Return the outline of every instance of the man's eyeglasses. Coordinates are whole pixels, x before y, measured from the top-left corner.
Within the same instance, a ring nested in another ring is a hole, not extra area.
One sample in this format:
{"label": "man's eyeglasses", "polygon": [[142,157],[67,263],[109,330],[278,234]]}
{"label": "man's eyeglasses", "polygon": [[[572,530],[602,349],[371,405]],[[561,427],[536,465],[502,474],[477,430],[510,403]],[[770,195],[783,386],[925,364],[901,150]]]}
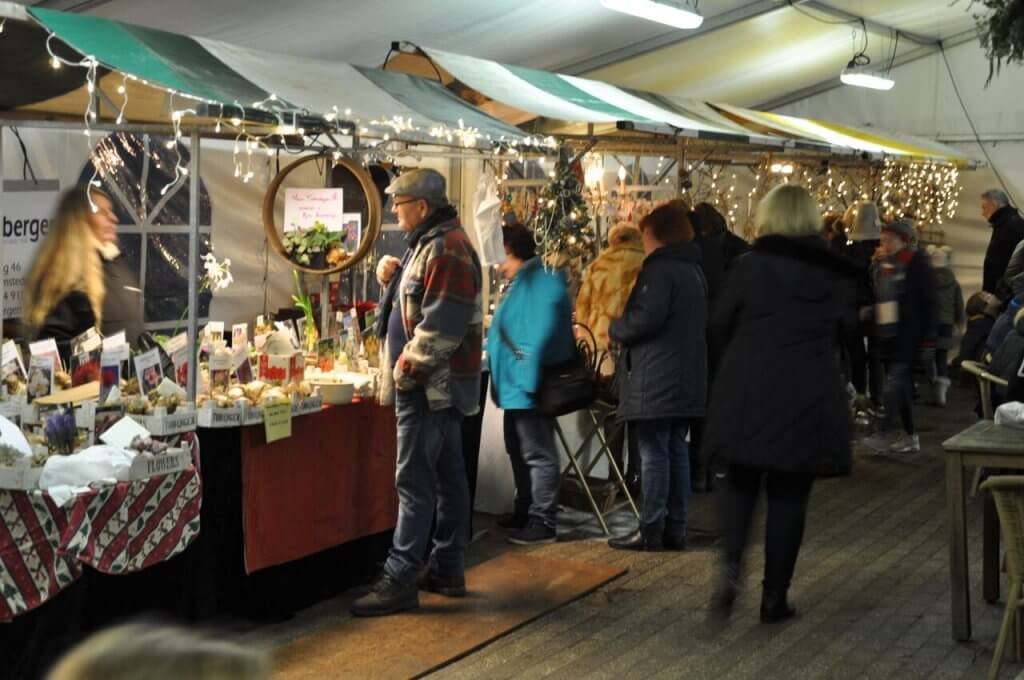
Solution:
{"label": "man's eyeglasses", "polygon": [[392,203],[392,209],[399,207],[399,206],[422,200],[426,200],[421,198],[413,198],[404,201],[396,202]]}

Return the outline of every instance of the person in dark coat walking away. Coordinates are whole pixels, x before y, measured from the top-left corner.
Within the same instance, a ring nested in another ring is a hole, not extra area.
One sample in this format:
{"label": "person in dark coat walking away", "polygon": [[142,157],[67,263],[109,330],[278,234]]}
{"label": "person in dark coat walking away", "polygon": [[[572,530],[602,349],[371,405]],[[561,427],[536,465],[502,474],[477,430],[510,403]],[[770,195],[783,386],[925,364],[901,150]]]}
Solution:
{"label": "person in dark coat walking away", "polygon": [[[915,232],[910,220],[897,220],[883,227],[881,247],[873,266],[873,276],[876,298],[876,331],[880,339],[882,355],[887,371],[884,393],[885,415],[877,433],[865,439],[864,444],[873,450],[906,453],[920,451],[920,446],[913,419],[913,365],[922,350],[934,350],[936,334],[936,317],[937,309],[936,288],[931,266],[926,255],[914,245]],[[903,433],[896,432],[896,418],[902,421]]]}
{"label": "person in dark coat walking away", "polygon": [[622,316],[610,325],[610,338],[622,345],[617,376],[619,383],[618,417],[636,429],[640,454],[643,504],[640,526],[634,533],[608,541],[612,548],[634,550],[685,549],[687,503],[690,490],[690,472],[686,439],[690,419],[703,417],[706,403],[707,358],[706,349],[707,292],[687,208],[681,201],[672,201],[655,209],[641,221],[640,228],[646,257]]}
{"label": "person in dark coat walking away", "polygon": [[874,329],[874,296],[870,272],[872,259],[879,245],[881,223],[876,204],[865,200],[850,207],[842,220],[847,233],[839,239],[838,252],[856,265],[859,271],[857,281],[855,302],[858,324],[847,333],[843,340],[849,363],[849,378],[857,393],[857,398],[863,411],[870,405],[876,411],[881,405],[884,377],[879,345]]}
{"label": "person in dark coat walking away", "polygon": [[999,284],[1005,275],[1012,256],[1019,243],[1024,239],[1024,219],[1010,203],[1009,198],[1003,190],[991,189],[981,195],[981,213],[991,223],[992,233],[985,255],[983,267],[983,290],[993,293],[1005,300],[1010,294]]}
{"label": "person in dark coat walking away", "polygon": [[820,232],[822,222],[813,197],[802,187],[785,184],[769,191],[758,208],[756,222],[759,236],[750,253],[740,258],[720,299],[711,323],[711,333],[727,340],[725,355],[710,398],[705,445],[711,454],[719,456],[730,464],[720,498],[725,534],[720,577],[709,611],[710,623],[727,620],[738,592],[743,561],[755,507],[763,484],[768,494],[764,578],[760,618],[767,623],[784,620],[795,613],[788,603],[787,595],[803,536],[809,496],[814,478],[849,475],[851,464],[851,424],[839,364],[841,330],[854,325],[853,298],[857,269],[845,259],[829,252]]}
{"label": "person in dark coat walking away", "polygon": [[948,246],[939,246],[929,245],[927,251],[931,264],[936,287],[937,309],[937,332],[934,352],[925,352],[925,367],[931,386],[932,400],[935,405],[945,406],[947,392],[951,382],[948,376],[948,352],[952,349],[954,331],[964,324],[964,305],[962,291],[951,268],[951,260],[952,249]]}

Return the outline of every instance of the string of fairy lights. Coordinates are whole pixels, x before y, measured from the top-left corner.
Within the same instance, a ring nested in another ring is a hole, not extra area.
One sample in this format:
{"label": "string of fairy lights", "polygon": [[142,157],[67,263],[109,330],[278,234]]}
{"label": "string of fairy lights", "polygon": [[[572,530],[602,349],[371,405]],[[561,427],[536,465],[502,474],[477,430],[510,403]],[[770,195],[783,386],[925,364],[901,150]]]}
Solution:
{"label": "string of fairy lights", "polygon": [[[162,196],[187,180],[189,172],[182,153],[183,128],[200,122],[216,110],[215,133],[229,127],[235,134],[233,149],[234,176],[247,184],[255,175],[253,156],[261,152],[272,157],[279,148],[289,151],[289,139],[301,139],[304,147],[310,142],[298,119],[305,117],[317,118],[343,136],[377,135],[374,140],[366,139],[361,149],[335,149],[332,157],[351,156],[365,163],[391,158],[390,142],[419,136],[470,149],[486,143],[496,155],[504,152],[522,160],[524,152],[550,152],[558,146],[554,137],[494,138],[460,119],[457,126],[419,126],[411,117],[395,115],[351,120],[352,109],[335,105],[320,115],[297,109],[274,94],[245,105],[236,100],[229,103],[202,98],[154,83],[127,72],[121,72],[115,125],[126,125],[130,85],[136,83],[167,93],[172,137],[165,146],[174,153],[172,178],[161,190]],[[678,195],[693,204],[705,201],[718,208],[738,232],[750,234],[758,201],[775,183],[795,183],[806,187],[817,199],[822,212],[841,212],[859,200],[874,200],[885,217],[911,217],[921,224],[940,225],[955,214],[960,192],[959,171],[955,166],[932,162],[897,161],[893,159],[861,165],[831,165],[826,161],[780,160],[767,155],[757,164],[740,166],[702,162],[688,163]],[[98,117],[98,59],[88,54],[74,61],[56,54],[53,44],[57,34],[49,32],[44,42],[52,68],[83,68],[88,99],[83,114],[83,132],[93,156],[92,131]],[[603,175],[604,157],[590,152],[583,159],[586,192],[595,208],[609,199],[606,193],[596,188],[591,175]],[[252,133],[246,111],[258,111],[276,118],[277,126],[262,134]],[[101,186],[100,175],[111,170],[110,163],[94,162],[94,172],[88,187]],[[660,178],[667,157],[658,155],[653,176]],[[673,177],[664,177],[665,191],[673,191]],[[619,179],[624,188],[625,171],[622,166]]]}
{"label": "string of fairy lights", "polygon": [[[346,155],[367,163],[375,159],[392,158],[387,148],[391,141],[414,139],[459,145],[465,148],[490,147],[496,155],[506,150],[518,155],[521,149],[552,149],[557,145],[553,137],[529,136],[523,139],[486,133],[460,119],[457,127],[437,123],[418,125],[408,116],[383,116],[364,121],[360,116],[351,121],[352,109],[333,105],[324,113],[315,113],[289,105],[273,93],[261,100],[244,105],[236,100],[230,103],[199,97],[161,85],[121,70],[121,82],[115,89],[120,98],[114,125],[126,125],[129,102],[129,85],[135,83],[165,92],[168,97],[173,138],[166,143],[167,149],[176,151],[172,180],[161,191],[162,196],[188,178],[188,170],[180,146],[183,142],[183,129],[208,117],[200,114],[199,105],[205,105],[207,111],[218,110],[214,131],[219,134],[227,126],[235,132],[233,161],[235,177],[247,184],[254,176],[253,155],[260,151],[272,156],[279,147],[289,152],[289,138],[300,138],[305,149],[318,138],[309,139],[304,128],[296,122],[301,118],[320,119],[320,128],[347,137],[360,136],[363,148],[333,150],[335,161]],[[84,69],[87,101],[83,117],[83,131],[91,156],[93,128],[98,118],[97,73],[101,63],[92,55],[83,55],[81,59],[73,60],[58,55],[52,46],[57,34],[48,31],[45,43],[50,65],[55,70],[67,67]],[[249,130],[246,109],[270,114],[278,123],[271,131],[256,135]],[[91,197],[91,188],[101,186],[100,175],[105,163],[93,163],[96,170],[89,183],[89,198],[93,211],[98,210]],[[175,99],[185,102],[184,108],[176,108]],[[0,23],[1,35],[7,19]],[[225,118],[226,109],[235,114]]]}

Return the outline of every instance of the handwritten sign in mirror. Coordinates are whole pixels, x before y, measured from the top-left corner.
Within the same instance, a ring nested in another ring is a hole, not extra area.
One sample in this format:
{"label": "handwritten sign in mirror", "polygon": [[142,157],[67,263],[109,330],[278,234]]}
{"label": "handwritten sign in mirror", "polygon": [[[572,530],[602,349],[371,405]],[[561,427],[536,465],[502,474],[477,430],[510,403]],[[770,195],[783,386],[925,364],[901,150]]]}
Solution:
{"label": "handwritten sign in mirror", "polygon": [[345,231],[347,217],[344,213],[343,188],[287,188],[285,192],[285,210],[283,232],[302,231],[313,227],[316,222],[324,224],[327,230],[333,232]]}

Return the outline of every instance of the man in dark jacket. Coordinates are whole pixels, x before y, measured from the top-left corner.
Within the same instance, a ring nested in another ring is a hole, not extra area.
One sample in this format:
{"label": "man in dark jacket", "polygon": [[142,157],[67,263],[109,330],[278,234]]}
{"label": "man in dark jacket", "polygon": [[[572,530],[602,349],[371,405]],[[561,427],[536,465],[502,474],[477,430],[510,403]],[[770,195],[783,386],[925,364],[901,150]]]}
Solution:
{"label": "man in dark jacket", "polygon": [[[920,451],[920,446],[913,420],[913,386],[912,367],[922,347],[935,347],[937,305],[936,288],[930,263],[926,255],[913,244],[915,237],[914,226],[907,220],[898,220],[882,228],[881,251],[873,266],[876,301],[875,322],[883,359],[888,366],[884,391],[885,417],[878,433],[866,439],[863,443],[871,449],[903,453]],[[896,417],[901,419],[904,432],[902,436],[895,431]]]}
{"label": "man in dark jacket", "polygon": [[697,204],[690,214],[691,221],[695,235],[695,241],[700,248],[702,257],[701,267],[707,282],[710,300],[715,300],[736,257],[751,249],[749,243],[729,230],[725,217],[707,202]]}
{"label": "man in dark jacket", "polygon": [[[751,249],[749,243],[729,230],[725,217],[709,203],[703,202],[696,205],[690,215],[695,235],[695,242],[701,250],[701,267],[707,284],[709,303],[709,317],[713,312],[715,300],[726,281],[731,267],[736,258]],[[691,438],[690,447],[691,480],[694,491],[709,491],[712,487],[712,465],[704,465],[704,457],[701,452],[704,424],[702,419],[695,419],[691,422],[690,433]],[[708,384],[713,381],[718,361],[724,348],[715,346],[708,337]]]}
{"label": "man in dark jacket", "polygon": [[[1024,220],[1015,208],[1009,204],[1009,199],[1006,193],[998,189],[992,189],[981,195],[981,210],[984,217],[990,222],[993,231],[985,256],[983,268],[983,290],[997,295],[1005,291],[997,290],[1016,247],[1024,238]],[[1006,299],[1005,293],[1001,298]]]}
{"label": "man in dark jacket", "polygon": [[686,439],[690,420],[704,416],[707,386],[706,326],[707,320],[706,285],[700,267],[700,252],[695,243],[685,204],[675,200],[654,210],[639,223],[647,256],[622,316],[610,325],[609,337],[623,346],[618,372],[619,396],[618,417],[637,430],[642,469],[643,508],[640,527],[631,534],[608,541],[612,548],[635,550],[685,549],[686,545],[686,510],[691,481]]}

